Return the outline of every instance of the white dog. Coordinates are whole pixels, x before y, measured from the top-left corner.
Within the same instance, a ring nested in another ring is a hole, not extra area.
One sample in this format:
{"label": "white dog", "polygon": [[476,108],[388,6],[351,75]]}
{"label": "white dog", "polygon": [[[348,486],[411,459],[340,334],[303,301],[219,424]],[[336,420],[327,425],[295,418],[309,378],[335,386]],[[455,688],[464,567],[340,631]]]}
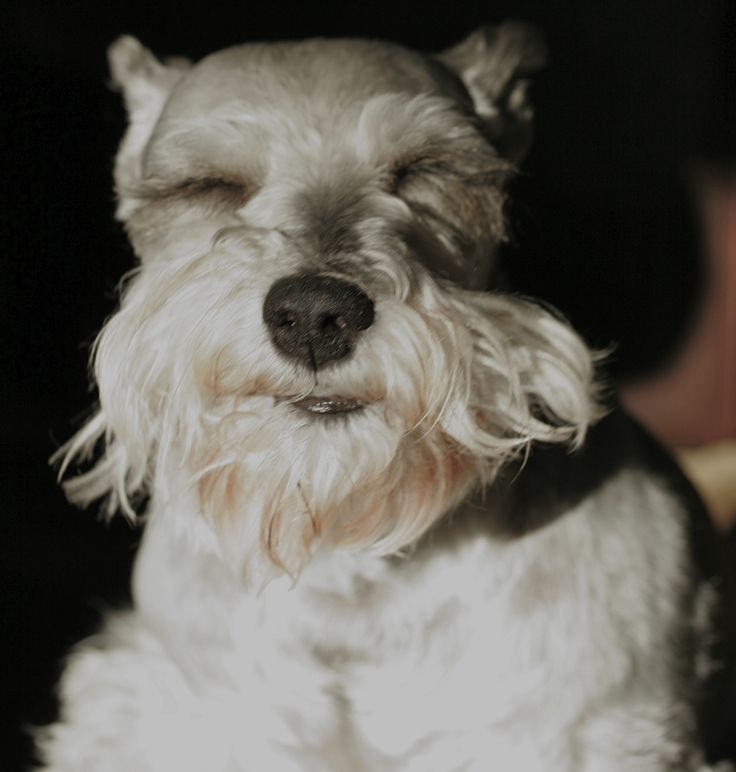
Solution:
{"label": "white dog", "polygon": [[378,42],[329,40],[232,47],[191,66],[183,60],[160,63],[132,37],[121,38],[110,50],[113,78],[124,94],[131,122],[115,163],[118,214],[142,263],[125,285],[120,309],[106,324],[93,351],[100,410],[61,452],[65,465],[105,448],[96,464],[65,484],[70,497],[84,504],[102,497],[133,519],[135,499],[148,496],[145,536],[134,574],[134,608],[109,619],[103,632],[73,653],[61,684],[62,716],[38,741],[47,769],[75,772],[396,771],[407,772],[680,772],[704,768],[696,711],[700,673],[697,638],[705,629],[713,594],[698,577],[687,547],[687,490],[677,472],[632,423],[615,411],[601,420],[591,352],[562,320],[534,303],[486,290],[503,230],[503,184],[531,138],[527,79],[543,62],[539,40],[518,23],[480,30],[436,58]]}

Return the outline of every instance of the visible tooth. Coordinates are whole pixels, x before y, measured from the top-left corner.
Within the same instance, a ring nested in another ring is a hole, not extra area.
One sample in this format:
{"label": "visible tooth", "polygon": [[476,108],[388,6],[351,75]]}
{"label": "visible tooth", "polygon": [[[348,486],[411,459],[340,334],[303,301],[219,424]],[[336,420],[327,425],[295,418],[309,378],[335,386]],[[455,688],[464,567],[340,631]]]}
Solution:
{"label": "visible tooth", "polygon": [[320,414],[332,414],[337,413],[352,412],[363,407],[361,403],[356,400],[335,396],[309,396],[290,400],[293,405],[309,412]]}

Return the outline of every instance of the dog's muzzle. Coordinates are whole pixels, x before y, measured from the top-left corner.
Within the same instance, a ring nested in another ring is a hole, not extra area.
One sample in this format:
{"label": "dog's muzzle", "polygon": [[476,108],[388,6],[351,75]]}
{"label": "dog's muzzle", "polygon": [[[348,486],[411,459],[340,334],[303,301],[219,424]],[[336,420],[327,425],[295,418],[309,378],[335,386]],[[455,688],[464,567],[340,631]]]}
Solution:
{"label": "dog's muzzle", "polygon": [[334,277],[315,274],[304,274],[282,278],[274,283],[266,296],[263,307],[263,319],[269,330],[273,343],[281,352],[307,365],[315,371],[327,363],[342,359],[350,354],[359,335],[374,323],[374,303],[357,285]]}

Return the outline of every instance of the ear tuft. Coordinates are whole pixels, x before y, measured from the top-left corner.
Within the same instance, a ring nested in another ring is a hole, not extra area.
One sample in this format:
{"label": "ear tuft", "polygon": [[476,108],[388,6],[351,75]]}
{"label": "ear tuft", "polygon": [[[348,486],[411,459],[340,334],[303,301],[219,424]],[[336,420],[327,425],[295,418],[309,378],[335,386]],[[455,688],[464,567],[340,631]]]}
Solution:
{"label": "ear tuft", "polygon": [[133,205],[126,200],[122,192],[134,188],[143,173],[142,162],[146,145],[164,108],[169,95],[191,65],[187,59],[178,58],[161,62],[134,37],[125,35],[117,39],[108,49],[108,58],[113,88],[122,92],[129,119],[129,126],[116,158],[115,169],[115,180],[119,198],[117,213],[119,219],[124,220]]}
{"label": "ear tuft", "polygon": [[123,88],[134,79],[138,78],[149,79],[154,77],[159,64],[151,52],[147,49],[134,37],[124,34],[111,44],[108,49],[108,60],[114,86]]}
{"label": "ear tuft", "polygon": [[439,59],[456,72],[465,85],[473,101],[476,112],[485,122],[490,137],[503,156],[515,161],[523,156],[531,142],[533,111],[528,95],[529,78],[545,66],[547,59],[547,49],[543,34],[537,29],[524,23],[512,21],[496,26],[483,26],[472,33],[463,41],[439,55]]}
{"label": "ear tuft", "polygon": [[124,34],[108,47],[108,58],[113,87],[123,92],[127,108],[131,114],[145,105],[152,102],[160,107],[165,97],[181,77],[184,71],[190,67],[190,62],[183,58],[172,59],[163,64],[135,38]]}

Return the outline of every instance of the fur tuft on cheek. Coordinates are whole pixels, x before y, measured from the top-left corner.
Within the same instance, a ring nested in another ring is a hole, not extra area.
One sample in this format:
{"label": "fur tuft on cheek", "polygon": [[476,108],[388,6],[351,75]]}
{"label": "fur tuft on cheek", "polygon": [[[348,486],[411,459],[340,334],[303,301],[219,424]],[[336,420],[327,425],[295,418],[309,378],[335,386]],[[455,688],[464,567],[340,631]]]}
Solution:
{"label": "fur tuft on cheek", "polygon": [[[146,494],[149,488],[163,398],[162,383],[157,383],[160,370],[155,364],[156,351],[147,351],[145,345],[134,351],[133,344],[140,332],[140,314],[145,303],[139,284],[133,281],[125,295],[122,308],[105,326],[95,342],[92,354],[95,379],[99,392],[100,406],[93,418],[52,457],[52,462],[60,464],[59,477],[64,476],[72,462],[84,462],[93,458],[100,444],[104,449],[102,457],[91,470],[64,481],[64,489],[69,499],[85,507],[96,499],[106,498],[105,512],[111,516],[118,508],[131,519],[136,519],[134,503],[137,496]],[[146,399],[146,395],[158,394],[158,398]]]}
{"label": "fur tuft on cheek", "polygon": [[462,306],[466,325],[473,339],[471,405],[480,411],[476,440],[481,446],[492,437],[522,448],[533,442],[568,444],[574,448],[583,443],[588,428],[603,415],[599,397],[600,386],[596,380],[595,368],[602,355],[590,350],[566,322],[535,303],[515,297],[482,293],[469,293]]}
{"label": "fur tuft on cheek", "polygon": [[198,441],[196,435],[204,429],[201,420],[212,389],[220,389],[218,382],[203,390],[200,381],[205,377],[199,364],[204,351],[208,362],[204,373],[216,370],[216,356],[226,342],[247,340],[238,350],[240,383],[248,382],[241,373],[254,369],[262,341],[248,334],[253,318],[259,318],[263,292],[274,277],[263,270],[258,281],[243,282],[243,277],[262,258],[266,241],[273,251],[276,237],[253,232],[241,238],[222,236],[214,239],[212,251],[203,255],[182,253],[177,260],[161,259],[147,263],[132,275],[122,293],[120,309],[104,326],[92,351],[92,367],[99,394],[99,408],[95,416],[52,457],[52,463],[59,463],[61,478],[74,463],[89,461],[103,451],[93,468],[63,482],[69,500],[84,506],[97,499],[106,499],[105,510],[110,515],[120,508],[128,517],[135,518],[135,499],[154,492],[163,500],[170,497],[166,475],[158,473],[172,455],[181,459]]}
{"label": "fur tuft on cheek", "polygon": [[474,459],[484,481],[489,483],[503,463],[520,454],[533,442],[570,444],[573,448],[583,442],[587,428],[601,416],[594,366],[599,358],[564,321],[535,303],[512,296],[470,291],[420,275],[411,294],[397,302],[387,302],[381,307],[370,354],[376,362],[391,362],[383,374],[387,405],[403,416],[409,431],[441,434],[455,447]]}

